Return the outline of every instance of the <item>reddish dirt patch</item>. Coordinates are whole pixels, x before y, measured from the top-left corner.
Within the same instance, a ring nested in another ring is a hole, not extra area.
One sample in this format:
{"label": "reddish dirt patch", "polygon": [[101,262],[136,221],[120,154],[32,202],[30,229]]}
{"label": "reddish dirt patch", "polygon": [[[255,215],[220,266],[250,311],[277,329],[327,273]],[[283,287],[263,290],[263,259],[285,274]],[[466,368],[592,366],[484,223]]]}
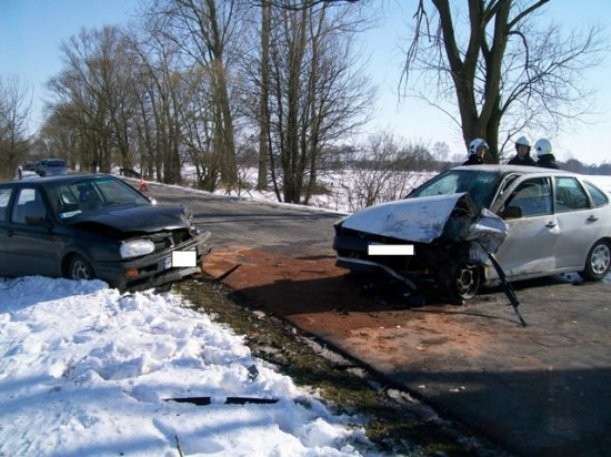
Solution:
{"label": "reddish dirt patch", "polygon": [[255,303],[268,313],[284,317],[303,330],[317,335],[365,360],[371,358],[376,360],[376,365],[393,365],[422,364],[431,357],[456,357],[467,360],[482,356],[482,351],[490,348],[494,337],[486,332],[480,332],[460,325],[465,309],[448,305],[418,308],[411,308],[404,304],[392,304],[380,303],[371,297],[364,296],[359,292],[358,284],[348,277],[346,270],[336,267],[334,256],[292,257],[237,245],[229,245],[212,252],[204,261],[204,271],[210,276],[219,277],[239,264],[239,267],[223,279],[223,283]]}

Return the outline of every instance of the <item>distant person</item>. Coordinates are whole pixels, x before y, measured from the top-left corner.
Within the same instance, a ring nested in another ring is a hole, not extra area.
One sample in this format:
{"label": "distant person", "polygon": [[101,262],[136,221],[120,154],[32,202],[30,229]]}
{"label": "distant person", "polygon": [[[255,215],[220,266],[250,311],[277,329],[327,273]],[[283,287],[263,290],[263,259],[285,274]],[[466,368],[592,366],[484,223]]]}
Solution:
{"label": "distant person", "polygon": [[530,140],[525,136],[521,136],[515,141],[516,155],[510,160],[509,160],[508,164],[513,165],[536,166],[537,164],[534,159],[530,156],[531,146]]}
{"label": "distant person", "polygon": [[480,138],[476,138],[470,142],[468,152],[468,160],[461,165],[478,165],[484,163],[484,156],[489,147],[485,140]]}
{"label": "distant person", "polygon": [[22,180],[23,176],[23,172],[22,165],[19,165],[18,168],[18,176],[19,180]]}
{"label": "distant person", "polygon": [[92,163],[92,173],[96,174],[98,169],[98,164],[97,160],[94,160]]}
{"label": "distant person", "polygon": [[557,165],[555,157],[552,152],[552,146],[550,141],[545,138],[540,138],[535,144],[535,149],[537,154],[538,160],[536,165],[540,167],[549,168],[559,169],[559,166]]}

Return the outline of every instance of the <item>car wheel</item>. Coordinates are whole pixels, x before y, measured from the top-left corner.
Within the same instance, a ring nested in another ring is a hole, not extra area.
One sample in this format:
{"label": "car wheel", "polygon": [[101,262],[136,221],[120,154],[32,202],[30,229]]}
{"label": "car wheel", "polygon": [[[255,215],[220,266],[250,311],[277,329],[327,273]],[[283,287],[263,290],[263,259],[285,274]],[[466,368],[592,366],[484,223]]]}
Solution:
{"label": "car wheel", "polygon": [[479,291],[482,281],[482,272],[480,267],[471,263],[465,262],[450,262],[440,271],[440,278],[442,285],[452,302],[456,304],[461,304],[466,300],[473,298]]}
{"label": "car wheel", "polygon": [[599,240],[591,248],[586,259],[585,269],[579,273],[584,279],[591,280],[600,280],[608,273],[611,263],[611,244],[607,241]]}
{"label": "car wheel", "polygon": [[74,255],[71,259],[69,264],[68,273],[68,277],[71,279],[93,279],[95,276],[94,271],[89,262],[86,261],[82,256],[78,255]]}

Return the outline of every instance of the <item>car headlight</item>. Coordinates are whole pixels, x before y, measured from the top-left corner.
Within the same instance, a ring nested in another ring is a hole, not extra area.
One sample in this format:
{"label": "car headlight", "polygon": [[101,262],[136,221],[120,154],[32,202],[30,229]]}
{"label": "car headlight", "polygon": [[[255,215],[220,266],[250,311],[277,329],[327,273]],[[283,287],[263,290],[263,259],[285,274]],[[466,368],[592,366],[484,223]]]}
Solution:
{"label": "car headlight", "polygon": [[120,254],[122,259],[145,255],[154,252],[155,246],[153,242],[149,240],[134,240],[132,241],[128,241],[123,243],[120,248]]}

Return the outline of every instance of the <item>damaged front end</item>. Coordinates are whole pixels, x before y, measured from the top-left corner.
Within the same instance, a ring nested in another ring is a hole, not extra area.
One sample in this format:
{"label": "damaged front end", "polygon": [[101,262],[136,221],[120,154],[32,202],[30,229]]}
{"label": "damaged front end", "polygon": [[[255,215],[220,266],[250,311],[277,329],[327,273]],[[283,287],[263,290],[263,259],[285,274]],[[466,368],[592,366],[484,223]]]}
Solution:
{"label": "damaged front end", "polygon": [[185,207],[143,205],[145,206],[125,207],[76,215],[70,223],[71,227],[90,237],[91,241],[85,249],[83,256],[90,262],[96,277],[121,290],[135,291],[163,287],[173,282],[200,272],[204,258],[211,251],[210,232],[202,232],[192,224],[192,215]]}
{"label": "damaged front end", "polygon": [[[382,273],[390,276],[416,290],[425,283],[436,288],[454,302],[461,302],[474,296],[486,279],[484,265],[489,264],[489,255],[496,251],[507,235],[508,229],[504,221],[486,209],[478,211],[468,192],[455,194],[414,198],[397,201],[366,208],[342,220],[335,225],[336,233],[333,246],[337,253],[337,265],[355,271]],[[413,245],[413,255],[404,255],[392,252],[392,246],[399,246]],[[372,255],[374,245],[386,245],[391,247],[388,255]]]}

